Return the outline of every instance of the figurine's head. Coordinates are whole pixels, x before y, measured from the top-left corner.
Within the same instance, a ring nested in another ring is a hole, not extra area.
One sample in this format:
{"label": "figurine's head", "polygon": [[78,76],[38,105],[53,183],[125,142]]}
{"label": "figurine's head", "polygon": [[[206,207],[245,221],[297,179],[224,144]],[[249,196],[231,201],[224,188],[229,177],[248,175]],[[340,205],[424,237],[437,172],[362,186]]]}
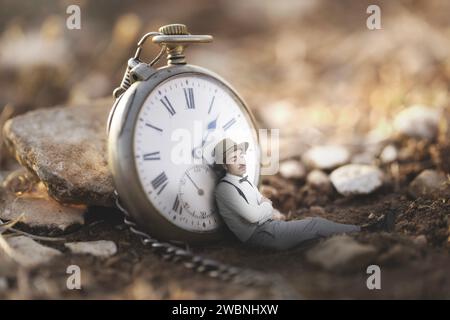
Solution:
{"label": "figurine's head", "polygon": [[215,147],[213,153],[215,160],[216,165],[220,165],[229,173],[238,176],[242,176],[246,173],[246,168],[245,153],[249,146],[248,142],[244,142],[239,144],[228,138],[227,138],[220,141]]}

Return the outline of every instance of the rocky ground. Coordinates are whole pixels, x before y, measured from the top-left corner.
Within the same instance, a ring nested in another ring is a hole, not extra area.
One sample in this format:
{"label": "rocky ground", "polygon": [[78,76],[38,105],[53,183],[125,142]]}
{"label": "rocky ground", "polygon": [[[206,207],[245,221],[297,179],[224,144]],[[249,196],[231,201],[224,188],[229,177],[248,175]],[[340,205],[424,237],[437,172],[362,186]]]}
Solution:
{"label": "rocky ground", "polygon": [[[394,212],[397,217],[393,233],[382,232],[333,237],[324,241],[284,252],[256,251],[245,248],[232,238],[220,243],[191,248],[196,253],[235,265],[269,273],[278,273],[288,281],[290,288],[271,288],[249,287],[213,279],[184,269],[182,265],[161,259],[144,247],[124,226],[119,212],[112,208],[110,177],[103,150],[105,121],[110,98],[93,103],[94,108],[75,106],[35,111],[8,121],[3,129],[6,142],[24,168],[5,175],[2,188],[1,220],[17,222],[13,231],[6,225],[2,237],[2,297],[53,298],[57,297],[82,298],[279,298],[281,289],[291,298],[449,298],[450,281],[448,273],[450,240],[448,223],[450,184],[445,166],[448,149],[444,144],[448,132],[439,130],[440,117],[430,108],[413,107],[398,115],[395,121],[401,123],[396,136],[374,148],[360,162],[350,148],[336,145],[314,146],[301,156],[281,162],[279,175],[264,177],[261,189],[290,220],[314,215],[345,223],[364,224],[382,214]],[[81,267],[83,278],[83,291],[70,291],[65,287],[67,278],[66,269],[72,263]],[[382,268],[382,291],[369,291],[366,286],[366,267],[372,263]],[[64,132],[58,128],[71,127],[75,130]],[[44,128],[40,130],[29,129],[34,125]]]}
{"label": "rocky ground", "polygon": [[[450,43],[450,27],[446,13],[450,8],[446,0],[382,2],[383,30],[368,31],[365,24],[367,1],[328,2],[316,0],[286,1],[196,1],[194,10],[181,10],[178,5],[156,0],[150,5],[130,1],[112,8],[100,2],[86,1],[82,9],[90,12],[81,32],[71,33],[64,29],[58,5],[44,10],[39,19],[9,19],[8,10],[0,12],[2,54],[0,58],[0,116],[2,147],[0,151],[0,298],[106,298],[110,299],[286,298],[450,298],[450,245],[449,241],[450,185]],[[362,224],[389,212],[396,216],[394,232],[364,233],[335,237],[284,252],[247,249],[231,238],[215,244],[191,247],[193,252],[234,265],[281,276],[280,285],[275,287],[245,286],[209,278],[185,269],[182,265],[162,259],[144,247],[123,224],[121,214],[113,208],[113,186],[106,159],[106,118],[113,99],[106,98],[119,81],[126,61],[139,35],[172,21],[186,22],[195,33],[213,33],[217,41],[208,47],[189,48],[189,61],[214,70],[230,81],[247,100],[261,127],[280,129],[280,169],[277,175],[263,177],[261,190],[289,220],[318,215],[338,222]],[[366,267],[372,263],[381,267],[381,290],[368,290]],[[68,265],[79,265],[82,273],[82,290],[67,290]],[[9,3],[8,8],[27,17],[30,9]]]}

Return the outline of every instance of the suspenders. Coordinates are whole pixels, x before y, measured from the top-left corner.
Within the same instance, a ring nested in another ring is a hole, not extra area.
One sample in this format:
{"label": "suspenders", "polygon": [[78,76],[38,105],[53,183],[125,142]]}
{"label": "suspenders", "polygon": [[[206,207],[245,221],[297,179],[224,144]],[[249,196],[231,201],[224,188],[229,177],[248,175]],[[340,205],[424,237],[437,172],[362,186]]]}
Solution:
{"label": "suspenders", "polygon": [[222,180],[220,181],[219,182],[219,183],[223,182],[227,183],[231,185],[236,189],[239,194],[247,203],[248,205],[249,203],[245,195],[240,188],[235,185],[232,183],[226,180]]}

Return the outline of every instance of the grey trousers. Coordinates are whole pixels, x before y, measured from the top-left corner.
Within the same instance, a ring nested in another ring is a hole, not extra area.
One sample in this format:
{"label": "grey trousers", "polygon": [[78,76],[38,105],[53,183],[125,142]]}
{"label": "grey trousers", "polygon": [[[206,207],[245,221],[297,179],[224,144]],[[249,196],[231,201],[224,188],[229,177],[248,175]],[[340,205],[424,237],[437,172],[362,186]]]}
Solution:
{"label": "grey trousers", "polygon": [[306,241],[330,236],[335,234],[359,232],[361,227],[354,225],[342,224],[333,222],[319,217],[315,217],[313,218],[307,218],[300,220],[283,221],[275,220],[269,220],[257,227],[255,231],[249,239],[245,243],[251,246],[261,247],[278,250],[283,250],[298,246]]}

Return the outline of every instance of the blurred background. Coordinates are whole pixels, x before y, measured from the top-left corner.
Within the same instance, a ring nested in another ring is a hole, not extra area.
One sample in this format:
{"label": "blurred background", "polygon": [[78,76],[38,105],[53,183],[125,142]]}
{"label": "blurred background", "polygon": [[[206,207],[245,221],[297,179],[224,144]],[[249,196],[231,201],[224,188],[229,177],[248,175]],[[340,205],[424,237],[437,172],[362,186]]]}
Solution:
{"label": "blurred background", "polygon": [[[186,54],[188,62],[211,69],[232,83],[248,104],[262,128],[280,128],[281,159],[280,174],[265,177],[261,190],[290,219],[318,216],[345,223],[364,223],[381,213],[397,212],[396,233],[361,234],[357,241],[376,247],[379,265],[394,266],[383,273],[383,287],[391,285],[379,298],[448,298],[450,280],[448,275],[450,239],[448,226],[450,157],[450,0],[406,0],[400,1],[326,0],[171,0],[133,1],[105,0],[55,1],[0,0],[0,128],[8,118],[34,109],[68,105],[93,105],[89,101],[111,95],[120,82],[128,59],[134,55],[136,43],[142,35],[170,23],[185,23],[192,34],[212,34],[214,43],[188,47]],[[67,297],[65,269],[69,261],[81,262],[89,280],[88,292],[81,297],[183,298],[202,297],[210,298],[237,297],[253,297],[260,292],[211,283],[204,278],[187,277],[184,268],[176,269],[139,247],[137,240],[121,230],[121,220],[103,219],[101,209],[94,207],[87,216],[94,222],[81,229],[84,234],[76,239],[114,239],[121,248],[118,256],[104,262],[67,254],[49,268],[43,268],[36,278],[48,291],[43,297]],[[309,297],[372,298],[359,269],[344,276],[328,274],[315,266],[306,268],[302,254],[264,255],[235,246],[226,245],[196,250],[208,257],[271,272],[275,270],[288,277],[293,286]],[[373,170],[382,169],[387,178],[381,190],[362,197],[341,197],[332,186],[327,173],[345,163],[370,163]],[[81,30],[70,30],[66,27],[67,7],[75,4],[81,7]],[[374,4],[381,8],[381,30],[368,30],[366,23],[368,6]],[[0,174],[19,167],[3,146],[0,150]],[[150,62],[160,49],[148,41],[142,59]],[[19,297],[42,297],[25,286],[18,289]],[[414,182],[423,169],[437,169],[431,177]],[[342,147],[323,150],[309,153],[310,147],[328,144]],[[415,185],[420,192],[406,191]],[[444,184],[446,194],[437,193]],[[419,104],[426,108],[408,108]],[[15,289],[6,294],[14,297]],[[116,222],[120,228],[112,228]]]}
{"label": "blurred background", "polygon": [[[282,128],[281,157],[286,158],[299,153],[310,145],[332,141],[347,144],[382,140],[391,134],[391,117],[409,104],[422,104],[441,109],[449,106],[450,48],[450,1],[393,1],[255,0],[239,1],[235,0],[137,1],[102,0],[62,1],[41,0],[37,1],[1,0],[0,5],[0,95],[1,121],[28,110],[61,104],[80,103],[93,98],[108,96],[120,82],[127,59],[134,53],[136,43],[141,35],[169,23],[185,23],[192,33],[213,35],[215,39],[212,44],[193,46],[187,49],[188,62],[206,67],[218,73],[234,85],[248,103],[264,128]],[[75,3],[81,7],[81,30],[66,29],[67,7]],[[367,8],[372,3],[381,7],[381,30],[369,30],[366,26]],[[149,61],[159,49],[149,43],[143,55]]]}

